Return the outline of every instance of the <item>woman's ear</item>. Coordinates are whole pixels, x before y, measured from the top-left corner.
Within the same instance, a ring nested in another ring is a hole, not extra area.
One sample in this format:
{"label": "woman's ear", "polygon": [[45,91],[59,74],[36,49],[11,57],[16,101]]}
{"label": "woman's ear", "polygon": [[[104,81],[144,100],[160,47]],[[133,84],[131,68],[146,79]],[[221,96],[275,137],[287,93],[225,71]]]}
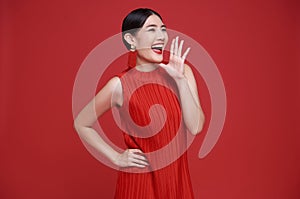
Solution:
{"label": "woman's ear", "polygon": [[130,45],[134,45],[135,47],[135,41],[134,36],[130,33],[126,33],[124,36],[125,41]]}

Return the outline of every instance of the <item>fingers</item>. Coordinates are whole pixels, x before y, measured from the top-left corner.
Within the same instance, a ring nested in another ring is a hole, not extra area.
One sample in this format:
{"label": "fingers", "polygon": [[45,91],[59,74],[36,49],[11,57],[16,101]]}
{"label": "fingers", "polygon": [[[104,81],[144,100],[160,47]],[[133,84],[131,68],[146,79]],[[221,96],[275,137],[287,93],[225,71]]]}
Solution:
{"label": "fingers", "polygon": [[131,165],[129,165],[130,167],[132,164],[139,165],[141,167],[145,167],[149,165],[146,161],[135,159],[133,158],[130,163]]}
{"label": "fingers", "polygon": [[139,149],[127,149],[131,152],[136,153],[144,153]]}
{"label": "fingers", "polygon": [[136,167],[141,168],[145,168],[145,166],[143,165],[132,162],[132,163],[129,164],[129,167]]}
{"label": "fingers", "polygon": [[175,39],[175,44],[174,51],[174,55],[178,55],[178,35]]}
{"label": "fingers", "polygon": [[186,59],[188,53],[189,53],[190,49],[189,47],[181,57],[183,45],[184,44],[184,40],[181,40],[178,46],[179,37],[178,36],[174,39],[173,39],[171,44],[170,51],[170,56],[175,55],[182,58],[182,59]]}
{"label": "fingers", "polygon": [[181,56],[182,52],[182,48],[183,46],[184,40],[181,40],[178,51],[178,56]]}
{"label": "fingers", "polygon": [[141,160],[147,162],[147,158],[146,160],[145,156],[141,155],[138,155],[142,153],[132,153],[132,157],[138,160]]}
{"label": "fingers", "polygon": [[143,152],[141,150],[137,149],[130,149],[128,150],[129,152],[128,156],[129,164],[128,166],[134,166],[138,167],[143,168],[149,165],[148,161],[147,160],[143,154],[142,156]]}
{"label": "fingers", "polygon": [[190,50],[190,47],[188,48],[187,49],[184,54],[183,53],[182,59],[185,60]]}
{"label": "fingers", "polygon": [[173,56],[174,52],[174,49],[175,39],[173,39],[171,44],[170,51],[170,56]]}

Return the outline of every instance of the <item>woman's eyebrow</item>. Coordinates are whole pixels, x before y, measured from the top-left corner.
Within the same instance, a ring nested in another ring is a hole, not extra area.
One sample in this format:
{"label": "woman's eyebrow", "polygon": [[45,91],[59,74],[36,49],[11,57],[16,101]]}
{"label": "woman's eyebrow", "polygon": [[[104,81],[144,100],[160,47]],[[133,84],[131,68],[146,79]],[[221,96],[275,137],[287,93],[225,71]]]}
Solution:
{"label": "woman's eyebrow", "polygon": [[[157,25],[155,24],[149,24],[151,25],[147,25],[146,28],[151,27],[157,27]],[[163,25],[160,26],[166,28],[166,27],[167,26],[163,24]]]}

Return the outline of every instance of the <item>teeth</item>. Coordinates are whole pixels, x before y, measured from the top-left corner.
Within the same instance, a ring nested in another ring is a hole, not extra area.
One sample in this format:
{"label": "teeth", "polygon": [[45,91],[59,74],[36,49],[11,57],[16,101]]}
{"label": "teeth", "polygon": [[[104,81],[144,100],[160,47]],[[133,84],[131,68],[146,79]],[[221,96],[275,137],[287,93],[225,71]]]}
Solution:
{"label": "teeth", "polygon": [[162,44],[156,44],[158,45],[154,45],[150,48],[154,49],[157,49],[162,50],[163,46]]}
{"label": "teeth", "polygon": [[161,50],[162,50],[162,47],[152,47],[152,49]]}

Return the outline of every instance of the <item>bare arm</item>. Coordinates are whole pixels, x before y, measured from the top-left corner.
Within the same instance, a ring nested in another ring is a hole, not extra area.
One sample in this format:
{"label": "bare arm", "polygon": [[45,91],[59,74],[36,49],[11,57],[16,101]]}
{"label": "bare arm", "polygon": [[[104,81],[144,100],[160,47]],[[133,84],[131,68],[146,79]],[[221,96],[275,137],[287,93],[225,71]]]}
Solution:
{"label": "bare arm", "polygon": [[99,152],[106,156],[109,160],[118,166],[123,167],[133,166],[140,167],[144,167],[148,165],[147,161],[139,149],[130,149],[126,150],[121,154],[116,151],[102,139],[99,135],[92,127],[93,125],[101,115],[114,106],[122,104],[122,89],[120,80],[118,77],[114,77],[107,82],[107,83],[99,92],[82,110],[78,115],[74,121],[74,126],[80,137]]}
{"label": "bare arm", "polygon": [[184,74],[185,78],[180,78],[182,79],[175,80],[177,84],[179,91],[180,98],[182,109],[184,122],[189,130],[194,135],[198,133],[202,130],[205,119],[205,117],[202,109],[200,103],[197,89],[197,85],[192,71],[190,67],[189,66],[185,64],[185,70]]}
{"label": "bare arm", "polygon": [[168,64],[160,64],[176,82],[178,87],[182,109],[184,121],[186,125],[190,132],[194,135],[198,133],[202,130],[205,118],[201,107],[197,90],[197,85],[192,71],[190,67],[184,63],[186,57],[190,50],[189,47],[182,56],[183,39],[178,45],[178,37],[176,37],[172,42],[170,49],[170,60]]}

